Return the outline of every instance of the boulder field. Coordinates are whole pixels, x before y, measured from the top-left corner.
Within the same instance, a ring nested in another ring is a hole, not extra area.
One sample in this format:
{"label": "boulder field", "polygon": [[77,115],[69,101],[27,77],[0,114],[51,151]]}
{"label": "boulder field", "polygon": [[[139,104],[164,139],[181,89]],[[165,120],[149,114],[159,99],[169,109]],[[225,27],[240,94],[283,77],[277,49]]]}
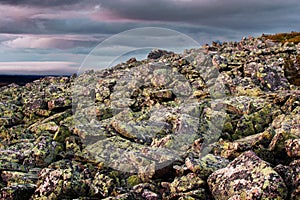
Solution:
{"label": "boulder field", "polygon": [[300,199],[300,44],[290,42],[274,41],[264,35],[256,38],[250,37],[237,42],[213,43],[198,49],[191,49],[179,54],[157,49],[150,52],[147,59],[139,61],[134,58],[110,68],[85,72],[77,76],[67,77],[48,77],[36,80],[23,86],[12,84],[0,88],[0,199],[10,200],[25,199],[40,200],[71,199],[142,199],[151,200],[166,199],[170,200],[181,199],[249,200],[254,199]]}

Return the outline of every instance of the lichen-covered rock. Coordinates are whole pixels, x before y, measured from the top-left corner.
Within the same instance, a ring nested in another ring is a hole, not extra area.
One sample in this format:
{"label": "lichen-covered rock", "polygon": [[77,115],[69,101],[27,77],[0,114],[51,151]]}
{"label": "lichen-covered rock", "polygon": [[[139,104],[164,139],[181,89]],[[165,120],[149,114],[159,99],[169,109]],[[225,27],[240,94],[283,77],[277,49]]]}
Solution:
{"label": "lichen-covered rock", "polygon": [[18,200],[29,199],[31,198],[33,193],[35,189],[35,185],[27,184],[15,184],[17,185],[12,185],[8,187],[1,188],[0,193],[0,199],[11,200]]}
{"label": "lichen-covered rock", "polygon": [[[249,136],[242,138],[237,140],[231,141],[220,139],[216,144],[215,148],[213,149],[214,153],[214,154],[219,155],[224,158],[234,159],[244,152],[252,149],[254,151],[258,150],[263,152],[267,152],[268,150],[268,146],[272,139],[274,135],[273,131],[268,130],[264,131],[264,132]],[[270,151],[269,154],[271,154]]]}
{"label": "lichen-covered rock", "polygon": [[280,89],[286,89],[288,88],[288,84],[287,80],[284,76],[282,68],[278,66],[269,66],[259,63],[252,62],[246,65],[245,64],[244,71],[245,75],[250,77],[253,81],[258,83],[261,89],[265,91],[274,91]]}
{"label": "lichen-covered rock", "polygon": [[29,169],[25,166],[24,166],[22,162],[25,157],[24,153],[20,152],[21,151],[8,150],[0,149],[1,156],[0,159],[0,171],[12,171],[27,172],[28,170]]}
{"label": "lichen-covered rock", "polygon": [[37,173],[41,170],[38,168],[34,169],[36,170],[32,170],[27,173],[14,171],[2,171],[1,176],[2,181],[5,183],[9,186],[19,184],[28,184],[35,185],[36,182],[38,178],[38,174]]}
{"label": "lichen-covered rock", "polygon": [[161,149],[146,147],[140,144],[134,143],[124,139],[120,137],[112,137],[107,139],[98,141],[92,145],[88,145],[87,149],[90,153],[94,155],[95,159],[102,162],[109,163],[112,168],[125,172],[133,173],[137,173],[142,180],[146,181],[155,176],[162,177],[168,173],[172,173],[168,169],[172,163],[176,161],[174,152],[166,149]]}
{"label": "lichen-covered rock", "polygon": [[193,173],[187,173],[189,174],[178,177],[175,177],[175,178],[171,183],[167,182],[163,182],[162,184],[163,188],[167,188],[168,192],[163,195],[163,199],[169,199],[167,200],[174,199],[210,199],[210,197],[203,187],[205,186],[205,181],[200,178],[197,174]]}
{"label": "lichen-covered rock", "polygon": [[5,185],[6,186],[0,187],[0,199],[13,199],[11,200],[20,199],[30,199],[30,198],[33,194],[36,187],[36,182],[38,178],[38,174],[40,170],[39,168],[35,168],[26,173],[25,172],[11,171],[7,171],[3,170],[1,174],[1,179]]}
{"label": "lichen-covered rock", "polygon": [[271,168],[269,164],[262,160],[258,157],[251,151],[247,151],[238,157],[234,160],[225,168],[216,171],[209,176],[208,180],[208,184],[215,199],[223,200],[232,198],[233,199],[239,198],[240,199],[246,198],[255,199],[285,199],[287,195],[287,189],[285,184],[283,180],[279,174]]}
{"label": "lichen-covered rock", "polygon": [[24,115],[23,114],[21,111],[20,107],[10,102],[0,102],[0,126],[13,126],[22,123]]}
{"label": "lichen-covered rock", "polygon": [[300,160],[296,160],[292,162],[287,166],[281,165],[283,164],[278,165],[274,168],[283,178],[289,190],[288,200],[289,199],[295,200],[300,198]]}
{"label": "lichen-covered rock", "polygon": [[201,188],[198,189],[185,192],[173,193],[168,196],[164,197],[163,199],[171,200],[176,199],[185,200],[189,200],[206,199],[212,199],[212,198],[205,189]]}
{"label": "lichen-covered rock", "polygon": [[225,110],[230,118],[226,120],[224,128],[227,133],[231,134],[231,139],[237,139],[245,137],[245,136],[254,135],[263,131],[272,121],[274,117],[281,113],[280,109],[272,103],[269,103],[265,100],[261,98],[245,96],[239,96],[237,97],[232,97],[227,100],[224,100],[223,105]]}
{"label": "lichen-covered rock", "polygon": [[89,186],[90,187],[89,191],[89,195],[95,197],[101,198],[109,196],[110,192],[111,193],[113,185],[113,179],[108,176],[105,175],[98,172],[98,174],[97,172],[93,178],[93,180]]}
{"label": "lichen-covered rock", "polygon": [[136,185],[132,188],[131,192],[134,199],[138,199],[153,200],[157,200],[161,198],[156,192],[157,191],[157,187],[155,185],[148,183],[143,183]]}
{"label": "lichen-covered rock", "polygon": [[71,107],[71,103],[72,103],[70,99],[69,98],[61,97],[56,98],[58,99],[50,100],[48,103],[48,107],[50,111],[56,109],[66,109]]}
{"label": "lichen-covered rock", "polygon": [[93,175],[92,172],[93,168],[89,167],[86,163],[86,165],[72,161],[74,162],[62,162],[54,163],[48,166],[52,168],[45,168],[40,172],[36,190],[35,189],[35,194],[33,199],[39,199],[43,198],[52,199],[59,199],[63,198],[70,197],[76,198],[88,195],[95,198],[100,198],[107,197],[111,191],[113,180],[107,176],[103,174],[97,173]]}
{"label": "lichen-covered rock", "polygon": [[222,168],[226,166],[229,162],[227,159],[211,154],[208,154],[201,158],[195,158],[191,156],[187,157],[185,161],[185,164],[189,170],[190,169],[193,172],[197,174],[198,176],[207,178],[210,174],[217,170]]}
{"label": "lichen-covered rock", "polygon": [[[291,156],[293,154],[297,155],[296,148],[294,152],[289,152],[289,148],[294,148],[286,146],[286,142],[287,144],[289,139],[298,139],[300,136],[300,131],[299,127],[300,121],[300,114],[296,114],[288,115],[283,114],[275,118],[273,122],[271,127],[274,129],[275,134],[271,141],[269,145],[269,150],[274,151],[277,157],[276,162],[279,163],[283,163],[280,160],[286,157],[288,152]],[[286,150],[287,147],[287,152]]]}
{"label": "lichen-covered rock", "polygon": [[169,55],[174,53],[173,52],[169,52],[164,50],[156,49],[152,50],[148,55],[148,58],[151,59],[158,59],[165,55]]}
{"label": "lichen-covered rock", "polygon": [[194,173],[190,173],[185,176],[177,177],[176,177],[172,183],[170,185],[170,189],[171,193],[184,192],[191,191],[189,190],[194,190],[200,187],[205,183],[197,174]]}
{"label": "lichen-covered rock", "polygon": [[60,143],[55,141],[54,142],[52,138],[45,136],[40,136],[37,140],[36,145],[31,149],[31,153],[29,157],[27,159],[26,157],[26,162],[35,164],[35,166],[41,167],[45,167],[56,160],[57,155],[58,157],[59,152],[63,150],[63,145]]}
{"label": "lichen-covered rock", "polygon": [[285,143],[286,153],[287,151],[288,156],[298,158],[300,157],[300,139],[289,139],[291,140],[286,140]]}

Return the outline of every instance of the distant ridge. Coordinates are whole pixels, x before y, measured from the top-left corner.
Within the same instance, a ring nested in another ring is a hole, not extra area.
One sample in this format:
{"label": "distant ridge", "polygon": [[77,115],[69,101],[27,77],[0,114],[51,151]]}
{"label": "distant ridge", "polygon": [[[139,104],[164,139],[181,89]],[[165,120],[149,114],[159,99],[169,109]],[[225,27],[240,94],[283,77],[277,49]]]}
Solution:
{"label": "distant ridge", "polygon": [[[14,83],[22,86],[25,85],[25,84],[41,78],[43,78],[51,75],[0,75],[0,87],[1,87]],[[57,75],[52,75],[55,76],[57,77]]]}

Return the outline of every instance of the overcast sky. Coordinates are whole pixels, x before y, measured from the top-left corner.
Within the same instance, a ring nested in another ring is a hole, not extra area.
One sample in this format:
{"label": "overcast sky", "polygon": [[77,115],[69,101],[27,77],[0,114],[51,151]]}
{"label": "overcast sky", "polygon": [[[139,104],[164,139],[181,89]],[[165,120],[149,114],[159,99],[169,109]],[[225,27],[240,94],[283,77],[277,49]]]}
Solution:
{"label": "overcast sky", "polygon": [[266,33],[300,31],[300,0],[192,0],[41,0],[0,0],[0,74],[69,74],[77,72],[78,68],[91,50],[104,40],[114,35],[134,28],[153,27],[159,27],[171,29],[187,35],[199,43],[202,44],[217,40],[224,41],[240,40],[243,36],[256,36]]}

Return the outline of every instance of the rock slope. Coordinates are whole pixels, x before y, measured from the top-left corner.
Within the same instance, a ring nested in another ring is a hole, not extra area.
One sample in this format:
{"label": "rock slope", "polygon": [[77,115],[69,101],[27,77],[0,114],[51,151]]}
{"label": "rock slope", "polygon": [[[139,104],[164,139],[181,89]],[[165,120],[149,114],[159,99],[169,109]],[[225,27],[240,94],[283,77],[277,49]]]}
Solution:
{"label": "rock slope", "polygon": [[238,42],[215,43],[178,54],[161,50],[153,50],[146,60],[138,61],[133,58],[112,68],[95,71],[88,71],[77,77],[48,77],[20,86],[13,84],[0,88],[0,199],[156,199],[300,199],[300,92],[299,88],[300,44],[289,42],[275,42],[263,36],[258,38],[244,38]]}

